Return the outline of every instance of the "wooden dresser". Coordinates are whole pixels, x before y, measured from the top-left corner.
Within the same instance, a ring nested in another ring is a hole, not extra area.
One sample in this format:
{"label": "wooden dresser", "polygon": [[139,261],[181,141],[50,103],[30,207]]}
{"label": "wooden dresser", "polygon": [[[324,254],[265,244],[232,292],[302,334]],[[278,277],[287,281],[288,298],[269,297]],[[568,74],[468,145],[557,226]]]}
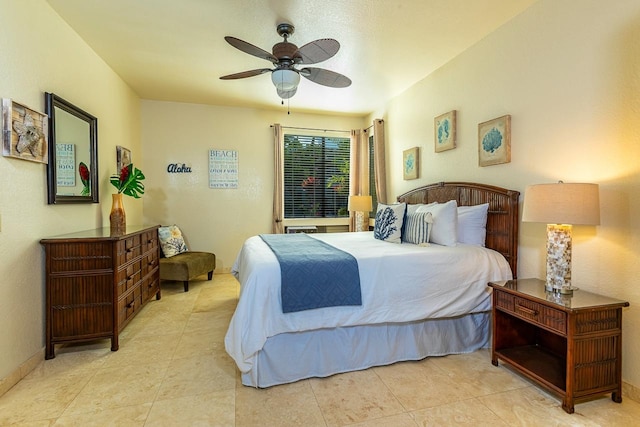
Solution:
{"label": "wooden dresser", "polygon": [[601,394],[610,393],[613,401],[620,403],[622,399],[621,361],[622,345],[622,308],[629,306],[628,302],[610,298],[578,289],[571,295],[562,295],[545,291],[545,282],[537,279],[519,279],[505,282],[489,282],[493,290],[493,332],[492,363],[497,366],[499,358],[521,373],[562,398],[562,408],[568,413],[573,413],[575,401],[590,399]]}
{"label": "wooden dresser", "polygon": [[128,226],[124,234],[112,235],[108,227],[46,238],[40,241],[46,253],[46,359],[55,358],[55,344],[111,338],[111,351],[119,350],[118,334],[139,311],[154,295],[160,300],[158,226]]}

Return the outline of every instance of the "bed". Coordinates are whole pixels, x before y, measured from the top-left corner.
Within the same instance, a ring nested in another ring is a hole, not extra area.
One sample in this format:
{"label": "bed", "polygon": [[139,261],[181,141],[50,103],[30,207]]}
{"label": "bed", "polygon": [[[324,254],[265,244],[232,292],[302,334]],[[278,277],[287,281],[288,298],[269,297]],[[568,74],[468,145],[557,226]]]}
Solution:
{"label": "bed", "polygon": [[[372,232],[319,234],[309,236],[353,255],[358,263],[363,304],[331,307],[284,313],[280,295],[281,275],[278,259],[260,236],[251,237],[244,243],[232,270],[241,284],[238,304],[225,337],[225,348],[240,369],[243,385],[263,388],[313,377],[320,377],[408,360],[419,360],[429,356],[465,353],[489,346],[490,292],[487,281],[515,278],[517,269],[518,203],[519,192],[481,184],[457,182],[442,182],[421,187],[399,196],[396,201],[413,205],[455,200],[458,206],[488,205],[485,246],[460,244],[454,246],[398,244],[373,239]],[[464,268],[464,262],[470,262],[470,267]]]}

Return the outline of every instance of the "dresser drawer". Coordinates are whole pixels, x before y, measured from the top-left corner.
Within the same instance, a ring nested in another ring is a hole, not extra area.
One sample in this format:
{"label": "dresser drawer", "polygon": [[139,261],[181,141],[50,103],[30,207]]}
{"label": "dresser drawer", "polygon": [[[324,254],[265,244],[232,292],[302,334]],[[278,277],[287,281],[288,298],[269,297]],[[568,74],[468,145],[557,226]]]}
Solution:
{"label": "dresser drawer", "polygon": [[125,297],[121,298],[118,302],[118,317],[119,329],[122,329],[127,322],[136,314],[136,311],[141,309],[142,305],[142,293],[141,286],[137,286],[134,290]]}
{"label": "dresser drawer", "polygon": [[52,244],[48,245],[47,250],[49,265],[49,273],[82,272],[101,270],[107,270],[113,268],[112,247],[108,242],[100,242],[96,243],[90,242],[72,245],[66,244]]}
{"label": "dresser drawer", "polygon": [[150,274],[154,272],[154,270],[158,268],[159,264],[156,251],[151,253],[144,254],[141,260],[141,274],[143,278]]}
{"label": "dresser drawer", "polygon": [[158,242],[158,235],[157,230],[153,230],[141,234],[142,246],[142,253],[153,252],[157,252]]}
{"label": "dresser drawer", "polygon": [[542,304],[509,294],[505,292],[494,290],[496,307],[535,324],[562,334],[566,336],[567,328],[567,317],[564,311],[552,308]]}
{"label": "dresser drawer", "polygon": [[121,265],[133,260],[140,256],[142,252],[141,241],[141,234],[137,234],[122,240],[117,243],[118,264]]}
{"label": "dresser drawer", "polygon": [[159,275],[152,275],[143,280],[141,285],[142,291],[142,300],[146,302],[149,298],[150,299],[155,295],[157,295],[160,289],[159,286]]}
{"label": "dresser drawer", "polygon": [[138,285],[142,277],[141,272],[140,263],[139,261],[128,265],[117,272],[117,287],[119,296],[124,294],[132,288]]}

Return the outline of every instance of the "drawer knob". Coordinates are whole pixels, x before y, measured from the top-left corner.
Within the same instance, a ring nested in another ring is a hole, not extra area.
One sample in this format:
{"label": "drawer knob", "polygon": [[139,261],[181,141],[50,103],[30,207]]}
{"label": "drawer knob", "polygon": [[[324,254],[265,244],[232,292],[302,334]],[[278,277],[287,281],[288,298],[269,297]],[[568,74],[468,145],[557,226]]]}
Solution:
{"label": "drawer knob", "polygon": [[517,305],[517,309],[520,311],[521,311],[526,314],[533,316],[537,316],[539,311],[531,309],[530,308],[519,305]]}
{"label": "drawer knob", "polygon": [[127,304],[127,308],[133,308],[135,305],[135,301],[130,302],[132,303]]}

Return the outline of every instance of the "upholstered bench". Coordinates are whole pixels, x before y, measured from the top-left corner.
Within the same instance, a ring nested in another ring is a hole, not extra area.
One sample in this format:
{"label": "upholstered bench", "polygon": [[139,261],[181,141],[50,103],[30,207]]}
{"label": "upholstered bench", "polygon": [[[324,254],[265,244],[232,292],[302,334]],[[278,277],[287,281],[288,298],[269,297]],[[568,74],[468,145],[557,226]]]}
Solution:
{"label": "upholstered bench", "polygon": [[208,252],[189,251],[186,244],[181,231],[177,225],[171,225],[169,226],[161,226],[158,230],[158,236],[162,254],[163,255],[160,259],[160,280],[167,280],[182,281],[184,285],[184,291],[188,293],[189,287],[189,281],[197,277],[206,273],[208,274],[208,281],[212,279],[216,263],[215,254]]}
{"label": "upholstered bench", "polygon": [[207,252],[190,251],[186,251],[168,258],[164,257],[160,258],[160,280],[167,280],[182,281],[184,285],[184,291],[188,293],[189,287],[189,281],[206,273],[208,276],[208,281],[212,279],[214,270],[216,265],[216,261],[215,254]]}

